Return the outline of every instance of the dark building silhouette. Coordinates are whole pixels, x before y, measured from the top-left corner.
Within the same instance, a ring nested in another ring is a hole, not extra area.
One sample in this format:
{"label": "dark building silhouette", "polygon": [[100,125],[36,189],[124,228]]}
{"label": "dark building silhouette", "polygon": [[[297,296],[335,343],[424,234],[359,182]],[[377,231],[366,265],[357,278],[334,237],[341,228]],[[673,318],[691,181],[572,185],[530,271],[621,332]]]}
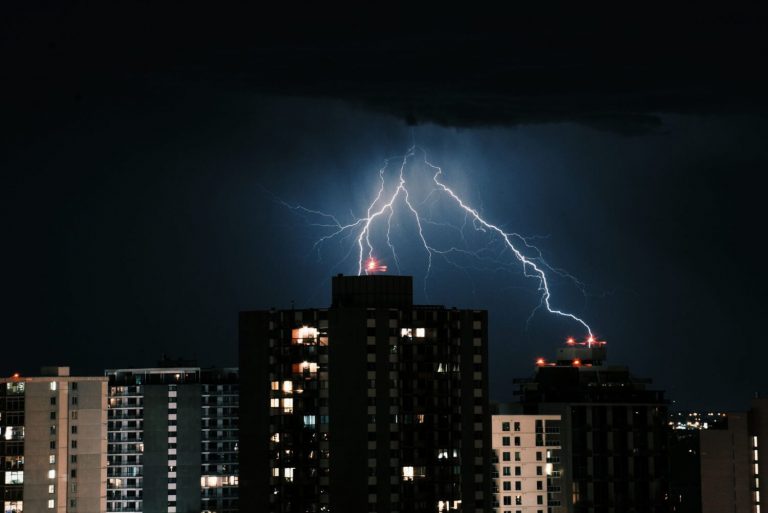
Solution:
{"label": "dark building silhouette", "polygon": [[700,446],[700,429],[670,429],[670,456],[670,511],[674,513],[702,513],[702,504]]}
{"label": "dark building silhouette", "polygon": [[238,511],[238,423],[239,382],[237,369],[202,369],[193,362],[163,360],[156,368],[106,370],[109,383],[108,427],[107,512],[132,511],[142,513],[178,513],[201,512],[234,513]]}
{"label": "dark building silhouette", "polygon": [[591,339],[581,344],[570,340],[566,347],[559,349],[556,361],[549,363],[539,358],[534,377],[515,381],[520,385],[518,410],[525,414],[556,414],[561,416],[560,453],[563,470],[561,482],[566,499],[561,511],[573,513],[657,513],[669,511],[669,464],[667,414],[667,403],[662,392],[648,389],[650,381],[633,377],[626,367],[605,365],[606,351],[605,344]]}
{"label": "dark building silhouette", "polygon": [[491,506],[488,491],[490,436],[487,387],[487,311],[413,305],[411,276],[335,276],[331,308],[242,312],[240,316],[241,414],[241,500],[256,512],[371,512],[390,513],[455,511],[484,513]]}

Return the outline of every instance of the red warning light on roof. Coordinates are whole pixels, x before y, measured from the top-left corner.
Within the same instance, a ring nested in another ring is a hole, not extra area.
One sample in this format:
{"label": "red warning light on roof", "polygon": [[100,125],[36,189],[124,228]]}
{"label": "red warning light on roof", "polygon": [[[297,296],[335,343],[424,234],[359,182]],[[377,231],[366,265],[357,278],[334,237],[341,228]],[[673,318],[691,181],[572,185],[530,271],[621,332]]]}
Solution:
{"label": "red warning light on roof", "polygon": [[546,362],[544,358],[538,358],[536,361],[536,365],[539,366],[543,366],[547,363]]}
{"label": "red warning light on roof", "polygon": [[569,337],[566,341],[566,344],[571,346],[576,344],[576,342],[574,338],[573,337]]}
{"label": "red warning light on roof", "polygon": [[376,273],[380,273],[387,272],[387,266],[381,264],[374,258],[370,258],[366,261],[365,268],[367,274]]}
{"label": "red warning light on roof", "polygon": [[580,359],[576,358],[578,359],[574,359],[572,363],[573,365],[573,366],[577,367],[581,366],[582,363]]}

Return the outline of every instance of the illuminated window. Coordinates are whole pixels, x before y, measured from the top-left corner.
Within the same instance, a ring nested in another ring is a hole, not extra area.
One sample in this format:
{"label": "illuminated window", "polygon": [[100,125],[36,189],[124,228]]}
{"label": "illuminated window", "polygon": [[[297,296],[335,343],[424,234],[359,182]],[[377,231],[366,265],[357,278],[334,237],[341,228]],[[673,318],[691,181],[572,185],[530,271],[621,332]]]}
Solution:
{"label": "illuminated window", "polygon": [[51,391],[56,391],[57,389],[57,383],[56,381],[52,381],[49,386]]}
{"label": "illuminated window", "polygon": [[55,464],[55,461],[56,459],[55,455],[49,455],[49,464]]}
{"label": "illuminated window", "polygon": [[308,373],[313,374],[317,372],[318,366],[316,362],[311,362],[305,361],[300,363],[296,363],[292,365],[292,372],[295,374],[301,374]]}
{"label": "illuminated window", "polygon": [[282,387],[282,391],[287,394],[291,394],[293,391],[293,382],[291,381],[283,381]]}
{"label": "illuminated window", "polygon": [[313,428],[315,427],[316,423],[316,416],[312,415],[304,415],[303,417],[303,421],[304,427]]}
{"label": "illuminated window", "polygon": [[412,337],[412,329],[410,328],[401,328],[401,337]]}
{"label": "illuminated window", "polygon": [[297,344],[314,344],[318,334],[317,328],[305,326],[300,327],[302,328],[292,329],[292,343]]}
{"label": "illuminated window", "polygon": [[5,477],[4,481],[6,485],[11,484],[23,484],[24,480],[24,471],[5,471]]}
{"label": "illuminated window", "polygon": [[286,481],[291,482],[293,481],[294,477],[294,468],[289,467],[282,470],[284,470],[284,474],[283,474]]}
{"label": "illuminated window", "polygon": [[271,437],[271,441],[277,443],[281,442],[280,441],[280,433],[274,433]]}
{"label": "illuminated window", "polygon": [[55,493],[55,485],[51,484],[52,485],[48,485],[48,493],[51,494]]}
{"label": "illuminated window", "polygon": [[280,406],[280,399],[278,398],[274,398],[270,399],[270,404],[271,408],[279,408]]}
{"label": "illuminated window", "polygon": [[273,467],[272,472],[273,477],[279,477],[280,475],[280,468],[274,468]]}
{"label": "illuminated window", "polygon": [[293,399],[291,398],[286,398],[282,400],[283,410],[284,413],[292,413],[293,411]]}
{"label": "illuminated window", "polygon": [[206,476],[203,478],[201,478],[201,481],[204,481],[203,486],[214,487],[220,486],[219,485],[219,480],[217,476]]}
{"label": "illuminated window", "polygon": [[414,478],[414,467],[412,466],[406,466],[402,467],[402,477],[404,481],[412,481]]}
{"label": "illuminated window", "polygon": [[54,509],[55,505],[55,501],[53,499],[49,499],[48,502],[48,509]]}
{"label": "illuminated window", "polygon": [[21,513],[23,510],[23,501],[5,501],[4,506],[3,513]]}
{"label": "illuminated window", "polygon": [[280,388],[280,382],[278,381],[272,381],[271,384],[271,389],[275,391],[279,390]]}
{"label": "illuminated window", "polygon": [[416,338],[423,338],[426,336],[425,329],[426,328],[416,328],[415,333]]}
{"label": "illuminated window", "polygon": [[55,479],[56,475],[56,471],[52,469],[48,471],[48,475],[47,473],[49,479]]}

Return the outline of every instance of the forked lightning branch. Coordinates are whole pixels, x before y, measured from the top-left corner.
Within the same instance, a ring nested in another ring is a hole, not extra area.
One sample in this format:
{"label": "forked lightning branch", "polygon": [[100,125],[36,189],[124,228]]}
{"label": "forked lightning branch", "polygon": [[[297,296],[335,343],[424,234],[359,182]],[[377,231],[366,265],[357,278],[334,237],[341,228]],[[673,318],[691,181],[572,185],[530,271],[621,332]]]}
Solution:
{"label": "forked lightning branch", "polygon": [[[489,243],[500,244],[503,249],[494,255],[494,262],[501,266],[517,265],[525,276],[533,280],[540,294],[540,300],[531,317],[542,307],[551,314],[569,319],[582,326],[590,340],[594,340],[590,326],[578,316],[555,306],[550,287],[550,275],[554,274],[568,279],[581,288],[581,283],[568,273],[547,264],[538,248],[522,235],[506,231],[488,220],[473,206],[448,185],[441,167],[428,162],[426,151],[413,145],[402,157],[387,159],[378,174],[378,187],[363,216],[345,224],[332,214],[298,205],[283,204],[292,209],[312,218],[311,225],[327,231],[314,242],[313,249],[320,250],[324,244],[334,240],[341,242],[349,241],[349,250],[346,259],[355,255],[357,275],[387,272],[389,267],[382,262],[391,258],[396,268],[400,268],[400,257],[392,233],[396,216],[407,216],[415,224],[415,241],[423,250],[426,259],[425,288],[436,259],[442,259],[453,266],[457,264],[451,257],[458,255],[465,257],[487,260],[486,247],[473,249],[454,245],[447,247],[431,240],[429,227],[440,225],[454,229],[466,244],[465,229],[480,233],[488,237]],[[463,222],[459,227],[448,221],[436,221],[424,211],[437,200],[443,200],[454,209]],[[409,187],[409,180],[417,179],[429,184],[429,191],[417,201]],[[407,176],[406,169],[418,158],[422,174]],[[377,238],[374,234],[380,232],[384,235]]]}

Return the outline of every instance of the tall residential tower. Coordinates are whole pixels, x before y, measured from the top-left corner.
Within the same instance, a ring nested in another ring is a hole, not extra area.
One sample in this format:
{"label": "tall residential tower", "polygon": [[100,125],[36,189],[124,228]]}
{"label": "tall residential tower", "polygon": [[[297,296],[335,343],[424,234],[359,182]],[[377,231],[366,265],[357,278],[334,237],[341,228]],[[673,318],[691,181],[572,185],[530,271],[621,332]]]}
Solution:
{"label": "tall residential tower", "polygon": [[70,376],[68,367],[44,368],[40,377],[24,377],[16,375],[10,378],[0,378],[0,504],[4,513],[78,513],[89,513],[106,511],[106,486],[107,380],[103,377]]}
{"label": "tall residential tower", "polygon": [[236,369],[206,369],[195,366],[193,362],[162,361],[160,366],[152,368],[107,370],[109,384],[108,483],[107,512],[165,513],[209,512],[233,513],[238,511],[238,375]]}
{"label": "tall residential tower", "polygon": [[558,351],[555,361],[538,360],[535,375],[529,379],[519,380],[521,401],[516,405],[518,413],[528,415],[559,415],[560,464],[564,467],[560,484],[563,499],[559,511],[567,513],[661,513],[669,511],[669,436],[667,424],[667,403],[662,392],[647,388],[650,381],[634,377],[625,366],[607,366],[605,344],[591,338],[580,344],[572,340]]}
{"label": "tall residential tower", "polygon": [[341,276],[333,278],[332,305],[328,308],[242,312],[240,318],[240,354],[242,398],[242,429],[241,498],[258,511],[287,512],[486,512],[490,506],[488,457],[490,449],[487,376],[487,315],[486,311],[449,309],[439,306],[413,304],[411,276]]}

